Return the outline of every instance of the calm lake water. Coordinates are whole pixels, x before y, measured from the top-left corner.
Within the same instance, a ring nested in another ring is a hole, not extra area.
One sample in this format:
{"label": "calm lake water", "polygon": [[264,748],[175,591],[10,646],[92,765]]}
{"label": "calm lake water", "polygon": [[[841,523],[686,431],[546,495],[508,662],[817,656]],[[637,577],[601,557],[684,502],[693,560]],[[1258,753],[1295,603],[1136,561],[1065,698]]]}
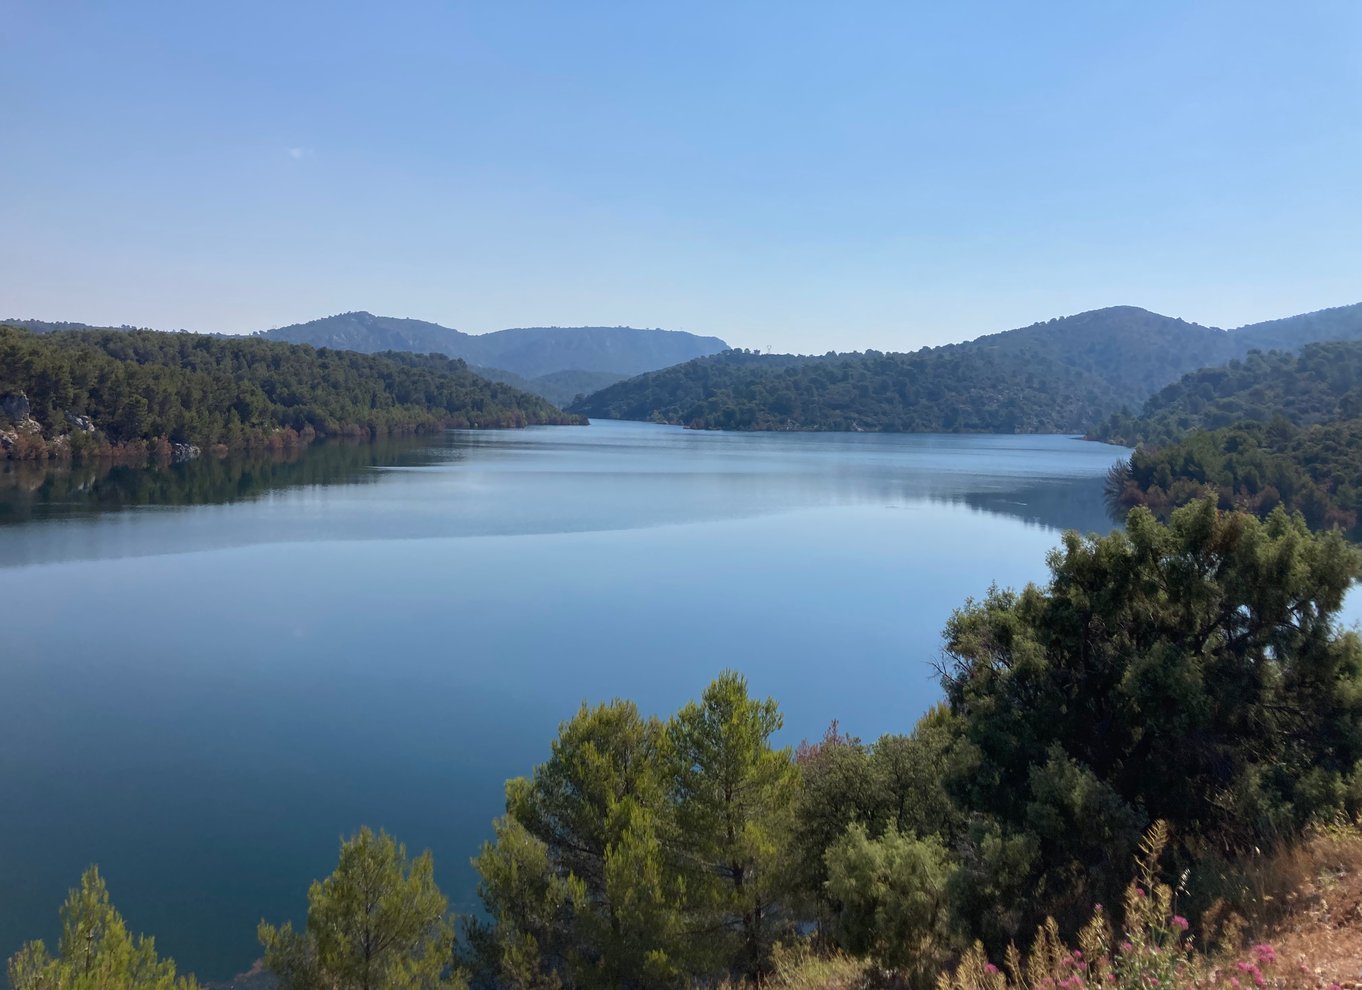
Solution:
{"label": "calm lake water", "polygon": [[644,424],[598,423],[590,427],[452,433],[430,441],[374,447],[320,447],[293,464],[201,463],[160,471],[0,477],[0,957],[29,937],[54,937],[63,893],[95,861],[129,922],[202,978],[222,979],[251,965],[256,921],[301,917],[308,883],[333,868],[338,840],[362,824],[387,828],[415,849],[432,848],[440,881],[457,909],[475,908],[469,861],[501,808],[502,782],[542,761],[558,724],[581,704],[623,695],[664,716],[695,696],[724,667],[744,672],[754,692],[776,697],[785,715],[784,743],[819,736],[832,718],[863,738],[908,730],[939,694],[932,670],[944,621],[967,596],[1045,576],[1044,556],[1064,528],[1110,530],[1102,501],[1102,476],[1123,450],[1061,437],[698,433]]}

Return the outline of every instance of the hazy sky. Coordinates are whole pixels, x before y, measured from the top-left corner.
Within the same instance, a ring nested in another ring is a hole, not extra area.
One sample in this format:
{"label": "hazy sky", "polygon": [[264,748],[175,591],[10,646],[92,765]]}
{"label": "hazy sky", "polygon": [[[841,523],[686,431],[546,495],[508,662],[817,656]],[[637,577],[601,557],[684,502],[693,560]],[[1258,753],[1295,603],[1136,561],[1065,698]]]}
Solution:
{"label": "hazy sky", "polygon": [[0,0],[0,315],[244,332],[353,309],[432,320],[473,332],[523,325],[625,324],[718,334],[736,345],[789,350],[910,349],[1112,304],[1132,304],[1222,327],[1362,300],[1362,3],[1126,0],[843,3],[406,2],[358,3]]}

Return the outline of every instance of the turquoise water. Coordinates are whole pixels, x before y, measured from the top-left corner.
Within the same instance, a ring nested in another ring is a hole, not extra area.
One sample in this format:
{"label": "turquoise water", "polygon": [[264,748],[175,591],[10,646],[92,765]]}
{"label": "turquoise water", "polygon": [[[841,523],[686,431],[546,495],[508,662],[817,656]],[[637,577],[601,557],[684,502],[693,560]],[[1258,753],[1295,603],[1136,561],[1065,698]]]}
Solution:
{"label": "turquoise water", "polygon": [[314,450],[295,463],[17,480],[0,491],[0,955],[32,937],[55,935],[57,905],[87,864],[97,861],[128,920],[201,978],[222,979],[251,965],[257,920],[300,916],[308,883],[333,868],[338,839],[363,824],[387,828],[416,849],[432,848],[441,884],[458,909],[475,908],[469,861],[501,807],[502,782],[541,761],[558,724],[584,702],[627,696],[663,716],[697,695],[720,669],[736,668],[785,712],[784,742],[819,736],[832,718],[863,738],[907,730],[939,694],[932,671],[949,611],[990,586],[1039,579],[1061,528],[1110,529],[1102,502],[1102,476],[1123,450],[1061,437],[697,433],[646,424],[598,423],[590,427],[454,433],[423,443]]}

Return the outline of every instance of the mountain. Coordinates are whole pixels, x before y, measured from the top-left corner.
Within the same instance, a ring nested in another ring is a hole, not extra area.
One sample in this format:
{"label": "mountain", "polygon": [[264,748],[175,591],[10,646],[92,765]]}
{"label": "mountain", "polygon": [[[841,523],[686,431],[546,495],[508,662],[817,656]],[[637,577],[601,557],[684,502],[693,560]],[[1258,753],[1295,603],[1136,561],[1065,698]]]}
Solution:
{"label": "mountain", "polygon": [[561,408],[583,397],[630,377],[624,374],[570,370],[553,372],[533,378],[528,378],[497,368],[472,366],[476,373],[490,380],[504,383],[516,388],[541,396]]}
{"label": "mountain", "polygon": [[461,359],[398,352],[374,355],[316,349],[258,339],[147,331],[58,331],[36,334],[25,329],[0,325],[0,458],[16,459],[95,454],[191,454],[193,447],[293,446],[320,436],[385,436],[450,426],[496,427],[579,422],[539,397],[476,376]]}
{"label": "mountain", "polygon": [[909,354],[853,353],[820,357],[764,356],[729,351],[623,381],[573,404],[571,410],[594,417],[647,419],[702,428],[746,429],[1013,432],[1082,432],[1122,409],[1138,408],[1152,393],[1190,371],[1235,359],[1263,346],[1292,347],[1322,339],[1362,339],[1361,304],[1226,331],[1164,316],[1131,306],[1110,307]]}
{"label": "mountain", "polygon": [[271,340],[371,353],[386,351],[403,351],[419,353],[437,353],[468,360],[463,342],[473,340],[470,335],[432,323],[418,320],[375,316],[366,312],[351,312],[259,332],[253,335]]}
{"label": "mountain", "polygon": [[424,321],[376,316],[366,312],[352,312],[261,332],[257,337],[372,353],[389,350],[444,354],[464,360],[473,365],[504,370],[530,380],[556,372],[575,371],[630,376],[723,351],[728,345],[718,338],[698,336],[687,332],[621,327],[540,327],[508,329],[476,336]]}

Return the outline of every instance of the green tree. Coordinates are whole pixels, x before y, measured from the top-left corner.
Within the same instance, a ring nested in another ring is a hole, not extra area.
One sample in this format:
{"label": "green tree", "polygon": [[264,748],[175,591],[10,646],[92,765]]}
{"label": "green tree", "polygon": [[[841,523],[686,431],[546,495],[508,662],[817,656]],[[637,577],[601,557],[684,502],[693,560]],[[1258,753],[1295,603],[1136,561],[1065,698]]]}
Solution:
{"label": "green tree", "polygon": [[921,719],[911,735],[885,735],[868,747],[832,728],[818,744],[801,744],[795,758],[801,772],[801,785],[795,807],[794,846],[790,855],[797,868],[803,910],[815,912],[827,935],[853,951],[863,951],[876,937],[868,926],[873,924],[873,912],[841,900],[846,884],[829,884],[829,859],[835,846],[844,849],[849,829],[857,829],[868,843],[884,840],[897,850],[895,843],[922,840],[943,851],[963,830],[959,815],[944,785],[953,749],[954,717],[942,706],[936,706]]}
{"label": "green tree", "polygon": [[855,824],[826,852],[828,894],[841,905],[838,928],[843,944],[853,952],[870,955],[885,966],[900,970],[915,985],[930,986],[948,958],[952,945],[948,891],[953,870],[946,849],[936,837],[921,839],[890,829],[878,838],[872,838],[863,825]]}
{"label": "green tree", "polygon": [[70,891],[61,910],[62,931],[55,958],[41,940],[26,944],[9,960],[8,971],[12,990],[198,990],[193,977],[177,977],[174,960],[158,958],[152,938],[129,934],[124,920],[111,903],[107,888],[96,867],[92,866],[82,875],[79,887]]}
{"label": "green tree", "polygon": [[852,824],[867,826],[879,834],[877,823],[885,816],[884,795],[878,787],[869,749],[858,738],[840,733],[835,722],[821,740],[813,744],[803,743],[797,748],[795,757],[800,773],[800,785],[794,812],[792,855],[800,889],[811,910],[826,914],[826,851],[841,838]]}
{"label": "green tree", "polygon": [[[1085,539],[1071,532],[1050,558],[1051,581],[1018,593],[998,590],[956,612],[946,629],[948,665],[943,682],[960,737],[950,769],[951,786],[962,806],[979,818],[960,853],[976,890],[1002,882],[1000,903],[1023,909],[1009,921],[972,918],[997,943],[1054,912],[1062,923],[1079,923],[1095,901],[1114,904],[1142,828],[1153,819],[1166,819],[1179,837],[1184,863],[1195,847],[1239,852],[1269,848],[1297,835],[1309,820],[1362,805],[1362,641],[1335,624],[1344,595],[1359,573],[1359,554],[1336,534],[1312,536],[1302,519],[1277,510],[1265,522],[1241,513],[1221,513],[1209,499],[1176,511],[1166,526],[1140,508],[1129,514],[1126,531]],[[1006,883],[987,876],[989,863],[1005,864]]]}
{"label": "green tree", "polygon": [[659,720],[641,717],[633,703],[618,701],[592,708],[585,706],[561,728],[548,761],[536,768],[532,777],[507,782],[507,815],[496,823],[496,840],[485,845],[473,863],[481,876],[480,893],[492,922],[468,925],[469,942],[483,970],[516,987],[666,987],[681,984],[685,968],[681,874],[668,840],[673,813],[663,777],[666,736]]}
{"label": "green tree", "polygon": [[453,967],[453,927],[447,915],[447,902],[434,882],[432,857],[428,851],[411,860],[404,846],[383,831],[376,835],[367,827],[341,845],[338,867],[329,877],[310,886],[305,930],[297,933],[288,922],[278,928],[262,921],[258,928],[266,968],[278,975],[283,990],[441,990],[466,986],[465,980]]}
{"label": "green tree", "polygon": [[793,810],[800,777],[788,749],[773,749],[770,739],[783,723],[774,700],[749,698],[745,678],[732,671],[722,673],[705,691],[700,701],[683,707],[668,725],[677,813],[677,837],[686,867],[687,896],[696,913],[697,931],[733,968],[747,975],[758,975],[767,967],[771,945],[790,920],[784,909],[794,884],[787,853],[793,841]]}

